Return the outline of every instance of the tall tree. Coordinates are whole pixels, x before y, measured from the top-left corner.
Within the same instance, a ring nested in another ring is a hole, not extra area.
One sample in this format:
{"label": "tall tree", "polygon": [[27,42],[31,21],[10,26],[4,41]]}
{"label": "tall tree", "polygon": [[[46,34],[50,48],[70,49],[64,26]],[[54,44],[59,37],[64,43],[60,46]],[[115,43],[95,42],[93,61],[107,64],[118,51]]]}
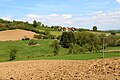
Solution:
{"label": "tall tree", "polygon": [[63,32],[60,42],[61,46],[62,44],[62,47],[66,48],[69,48],[70,44],[71,43],[75,43],[75,37],[73,32]]}
{"label": "tall tree", "polygon": [[93,31],[97,31],[97,26],[93,26]]}
{"label": "tall tree", "polygon": [[33,26],[36,27],[38,26],[38,24],[36,20],[33,21]]}

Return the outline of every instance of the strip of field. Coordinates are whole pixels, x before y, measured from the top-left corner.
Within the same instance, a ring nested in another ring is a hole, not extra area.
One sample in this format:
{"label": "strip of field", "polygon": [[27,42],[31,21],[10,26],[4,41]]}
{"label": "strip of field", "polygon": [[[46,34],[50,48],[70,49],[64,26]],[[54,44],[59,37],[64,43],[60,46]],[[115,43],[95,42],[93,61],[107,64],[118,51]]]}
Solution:
{"label": "strip of field", "polygon": [[113,58],[111,59],[90,60],[57,60],[46,60],[28,61],[24,61],[10,62],[0,63],[0,80],[120,80],[120,58]]}

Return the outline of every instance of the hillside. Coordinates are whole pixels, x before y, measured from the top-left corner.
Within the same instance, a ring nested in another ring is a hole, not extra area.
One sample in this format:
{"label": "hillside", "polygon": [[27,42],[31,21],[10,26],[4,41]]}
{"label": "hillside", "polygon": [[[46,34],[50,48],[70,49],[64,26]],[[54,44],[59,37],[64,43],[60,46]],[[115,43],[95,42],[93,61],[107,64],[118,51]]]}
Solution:
{"label": "hillside", "polygon": [[12,41],[16,40],[20,40],[25,37],[32,38],[34,38],[32,37],[36,34],[34,32],[23,30],[15,29],[17,30],[11,30],[1,31],[0,34],[0,41],[8,41],[12,40]]}
{"label": "hillside", "polygon": [[0,63],[0,80],[57,80],[55,79],[60,80],[120,80],[120,58],[111,58],[113,59],[108,59],[90,60],[68,60],[46,60],[28,61],[24,61],[10,62]]}

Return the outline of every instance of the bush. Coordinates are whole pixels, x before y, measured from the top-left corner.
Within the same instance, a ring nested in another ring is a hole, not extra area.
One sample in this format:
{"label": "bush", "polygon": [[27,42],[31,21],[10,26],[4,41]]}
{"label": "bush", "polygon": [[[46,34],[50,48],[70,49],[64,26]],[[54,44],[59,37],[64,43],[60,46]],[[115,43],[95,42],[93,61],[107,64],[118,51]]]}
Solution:
{"label": "bush", "polygon": [[45,35],[44,34],[43,39],[50,39],[50,36],[49,35]]}
{"label": "bush", "polygon": [[18,50],[16,49],[11,49],[9,53],[10,55],[9,54],[10,59],[9,60],[11,61],[16,59],[16,55]]}
{"label": "bush", "polygon": [[62,35],[58,35],[60,36],[57,36],[57,39],[60,40]]}
{"label": "bush", "polygon": [[41,34],[37,35],[34,35],[34,38],[41,39],[43,39],[43,35]]}
{"label": "bush", "polygon": [[119,39],[117,46],[120,46],[120,41]]}
{"label": "bush", "polygon": [[50,31],[46,30],[45,31],[45,35],[50,35]]}
{"label": "bush", "polygon": [[29,40],[31,39],[25,36],[25,37],[21,39],[23,40]]}
{"label": "bush", "polygon": [[54,56],[58,55],[60,48],[60,46],[57,40],[55,40],[51,46],[53,49]]}
{"label": "bush", "polygon": [[34,40],[30,40],[28,43],[28,45],[36,45],[38,43]]}
{"label": "bush", "polygon": [[69,51],[68,54],[76,54],[80,53],[80,49],[79,51],[80,47],[80,46],[76,44],[72,43],[71,43],[69,47]]}
{"label": "bush", "polygon": [[116,35],[116,32],[111,32],[111,35]]}

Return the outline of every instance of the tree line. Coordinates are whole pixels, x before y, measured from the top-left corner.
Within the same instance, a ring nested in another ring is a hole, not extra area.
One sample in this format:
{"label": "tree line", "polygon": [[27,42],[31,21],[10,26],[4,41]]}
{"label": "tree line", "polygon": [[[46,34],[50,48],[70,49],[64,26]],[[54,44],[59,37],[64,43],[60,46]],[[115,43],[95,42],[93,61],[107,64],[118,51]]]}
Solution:
{"label": "tree line", "polygon": [[115,35],[111,35],[107,36],[104,34],[94,34],[90,32],[63,32],[62,36],[61,37],[60,42],[61,46],[65,48],[69,48],[69,53],[75,53],[73,54],[80,53],[90,53],[101,52],[103,48],[103,43],[105,47],[105,48],[109,46],[120,46],[120,36]]}

